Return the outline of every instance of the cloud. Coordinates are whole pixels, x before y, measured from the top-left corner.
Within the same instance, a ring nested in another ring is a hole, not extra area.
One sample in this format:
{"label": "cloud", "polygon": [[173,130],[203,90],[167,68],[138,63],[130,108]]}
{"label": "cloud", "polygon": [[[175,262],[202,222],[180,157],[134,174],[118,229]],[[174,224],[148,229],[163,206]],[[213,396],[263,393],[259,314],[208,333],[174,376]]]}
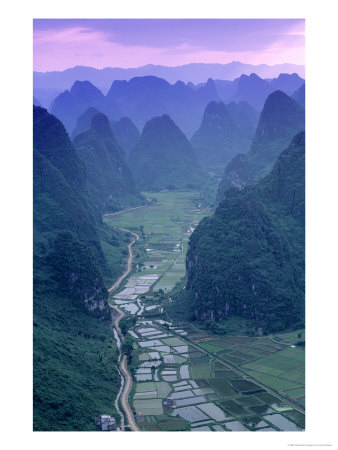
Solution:
{"label": "cloud", "polygon": [[[191,62],[226,63],[236,60],[250,64],[304,63],[304,21],[278,21],[279,27],[275,21],[242,21],[203,20],[175,21],[117,20],[113,21],[87,20],[68,20],[50,22],[38,21],[34,29],[34,71],[62,70],[79,65],[90,66],[98,68],[111,67],[137,67],[148,64],[156,64],[172,66],[186,64]],[[167,35],[170,25],[173,29],[169,39]]]}

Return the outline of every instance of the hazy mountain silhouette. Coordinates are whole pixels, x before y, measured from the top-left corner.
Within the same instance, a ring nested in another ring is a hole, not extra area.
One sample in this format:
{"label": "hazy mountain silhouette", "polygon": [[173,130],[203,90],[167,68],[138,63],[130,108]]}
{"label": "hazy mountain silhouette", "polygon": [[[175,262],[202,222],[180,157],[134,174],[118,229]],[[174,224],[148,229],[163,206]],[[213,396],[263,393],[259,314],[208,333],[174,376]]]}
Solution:
{"label": "hazy mountain silhouette", "polygon": [[76,81],[70,90],[58,95],[52,104],[51,112],[63,122],[68,132],[72,133],[76,126],[77,120],[88,108],[92,107],[106,114],[110,120],[116,120],[124,116],[129,117],[141,130],[146,122],[157,115],[170,114],[186,134],[190,137],[200,124],[205,106],[210,100],[219,100],[213,80],[209,79],[206,85],[194,91],[181,81],[171,85],[166,80],[152,76],[133,78],[129,81],[114,81],[106,96],[98,89],[88,81]]}
{"label": "hazy mountain silhouette", "polygon": [[42,107],[42,104],[40,102],[37,98],[33,96],[33,105],[36,106]]}
{"label": "hazy mountain silhouette", "polygon": [[205,175],[197,160],[193,149],[186,137],[168,115],[164,115],[152,119],[145,125],[140,140],[129,156],[129,162],[139,186],[143,189],[150,189],[154,190],[165,189],[169,189],[200,186],[204,179]]}
{"label": "hazy mountain silhouette", "polygon": [[281,91],[276,91],[270,94],[265,103],[259,121],[249,152],[236,157],[228,165],[225,170],[223,178],[219,186],[217,198],[217,203],[223,199],[224,193],[229,187],[243,187],[249,184],[253,184],[268,173],[282,150],[286,148],[294,135],[305,129],[305,122],[304,109],[295,101]]}
{"label": "hazy mountain silhouette", "polygon": [[273,91],[278,90],[280,90],[284,92],[288,95],[290,96],[298,89],[304,84],[304,79],[303,79],[297,74],[296,73],[290,74],[281,73],[278,77],[271,80],[270,85]]}
{"label": "hazy mountain silhouette", "polygon": [[237,81],[235,94],[230,97],[231,101],[238,102],[243,101],[247,102],[258,110],[261,110],[267,97],[273,89],[268,81],[262,79],[253,72],[250,76],[242,75]]}
{"label": "hazy mountain silhouette", "polygon": [[95,85],[103,89],[109,89],[113,80],[128,80],[135,77],[152,75],[166,79],[169,83],[174,83],[179,80],[196,84],[204,82],[209,78],[224,80],[233,80],[244,74],[248,75],[254,72],[259,76],[263,78],[273,78],[277,76],[281,73],[297,73],[304,78],[304,66],[291,64],[280,64],[271,66],[263,64],[257,65],[244,64],[239,62],[233,62],[226,64],[213,64],[193,63],[175,67],[171,67],[156,65],[148,65],[137,68],[130,68],[126,69],[118,68],[111,68],[97,69],[89,67],[77,66],[64,71],[38,72],[34,72],[34,88],[46,89],[51,88],[57,88],[62,90],[70,88],[76,80],[84,81],[88,80]]}
{"label": "hazy mountain silhouette", "polygon": [[179,81],[172,85],[165,80],[154,76],[146,76],[134,78],[129,81],[114,81],[110,89],[107,94],[107,102],[113,101],[123,113],[133,121],[139,129],[142,129],[146,122],[152,118],[159,115],[168,114],[186,135],[190,137],[199,126],[206,104],[212,100],[218,100],[217,93],[213,81],[209,79],[206,85],[194,91],[183,82]]}
{"label": "hazy mountain silhouette", "polygon": [[98,109],[93,107],[89,107],[86,111],[77,118],[76,126],[71,134],[71,138],[73,139],[78,135],[90,129],[93,117],[94,117],[101,112]]}
{"label": "hazy mountain silhouette", "polygon": [[79,156],[86,166],[88,183],[88,190],[94,204],[101,213],[115,211],[117,210],[140,205],[145,203],[145,199],[140,193],[135,183],[133,176],[122,151],[116,141],[110,126],[108,119],[104,114],[100,113],[93,117],[90,130],[76,136],[73,142]]}
{"label": "hazy mountain silhouette", "polygon": [[[270,79],[263,79],[255,73],[252,73],[248,76],[244,74],[232,81],[226,80],[214,80],[218,96],[226,103],[233,101],[237,102],[241,101],[245,101],[259,111],[261,110],[268,95],[276,90],[280,90],[291,96],[305,81],[295,73],[292,74],[282,73],[276,78]],[[201,87],[206,84],[202,83],[196,86]]]}
{"label": "hazy mountain silhouette", "polygon": [[77,118],[86,111],[89,107],[93,107],[107,114],[111,118],[119,117],[120,114],[112,99],[108,104],[105,97],[100,90],[96,88],[93,84],[88,81],[76,81],[70,90],[68,90],[58,95],[51,106],[51,113],[61,120],[69,133],[75,128],[76,124]]}
{"label": "hazy mountain silhouette", "polygon": [[191,139],[191,143],[201,164],[207,167],[220,166],[224,166],[238,153],[249,152],[251,141],[254,135],[258,119],[258,114],[247,102],[242,102],[237,104],[233,102],[227,105],[222,102],[213,102],[208,104],[205,110],[201,126]]}
{"label": "hazy mountain silhouette", "polygon": [[127,117],[122,117],[119,121],[115,121],[111,122],[111,127],[117,142],[121,148],[122,148],[126,155],[129,155],[130,151],[135,147],[139,140],[141,135],[138,129],[134,123]]}
{"label": "hazy mountain silhouette", "polygon": [[305,83],[304,83],[293,93],[292,98],[303,107],[305,108]]}

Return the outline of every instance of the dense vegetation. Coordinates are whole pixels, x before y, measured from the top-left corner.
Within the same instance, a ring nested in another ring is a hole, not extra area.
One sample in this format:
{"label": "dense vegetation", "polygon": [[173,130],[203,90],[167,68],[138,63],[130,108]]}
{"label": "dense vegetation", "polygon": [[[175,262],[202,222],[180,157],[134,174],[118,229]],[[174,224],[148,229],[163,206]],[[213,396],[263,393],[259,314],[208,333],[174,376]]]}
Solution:
{"label": "dense vegetation", "polygon": [[194,151],[186,137],[168,115],[152,118],[145,126],[139,142],[129,155],[129,162],[140,188],[146,190],[154,190],[184,188],[198,188],[205,179],[205,175],[196,158]]}
{"label": "dense vegetation", "polygon": [[275,91],[266,99],[251,146],[250,151],[246,154],[237,155],[228,165],[225,170],[223,178],[220,184],[217,199],[219,203],[223,198],[224,192],[231,187],[241,187],[255,183],[264,176],[268,174],[279,155],[289,144],[294,135],[305,129],[305,116],[304,109],[295,101],[281,91]]}
{"label": "dense vegetation", "polygon": [[145,198],[139,191],[135,183],[133,176],[124,156],[123,152],[117,143],[110,126],[108,119],[104,114],[101,113],[94,116],[91,123],[91,129],[77,136],[73,141],[79,156],[86,165],[89,193],[95,206],[101,213],[114,211],[121,209],[140,205],[145,203]]}
{"label": "dense vegetation", "polygon": [[[104,226],[88,195],[85,166],[79,158],[61,122],[40,107],[34,107],[34,322],[34,430],[92,430],[95,415],[105,412],[115,413],[113,406],[114,396],[119,388],[119,378],[115,367],[117,354],[108,322],[110,315],[107,299],[108,295],[105,285],[108,281],[114,279],[122,272],[125,253],[124,234]],[[109,263],[104,256],[109,253]]]}
{"label": "dense vegetation", "polygon": [[233,157],[239,153],[245,153],[249,151],[251,141],[254,135],[258,119],[258,113],[251,107],[247,103],[243,102],[237,104],[233,102],[227,105],[222,102],[213,102],[208,104],[205,110],[202,122],[200,127],[191,139],[191,143],[201,164],[206,167],[221,166],[225,166]]}
{"label": "dense vegetation", "polygon": [[218,206],[214,216],[202,220],[190,238],[187,260],[187,293],[191,292],[194,303],[195,314],[199,319],[217,321],[232,316],[240,316],[255,319],[259,327],[266,331],[280,330],[301,324],[304,319],[304,164],[305,139],[304,132],[295,137],[290,145],[280,156],[274,166],[272,172],[253,187],[248,187],[242,190],[231,189],[226,192],[224,201]]}
{"label": "dense vegetation", "polygon": [[36,431],[78,431],[94,430],[94,420],[100,413],[106,413],[117,416],[114,407],[114,401],[120,385],[120,378],[116,370],[117,354],[116,346],[111,330],[106,322],[102,323],[95,317],[77,308],[69,298],[58,293],[58,284],[52,280],[51,270],[47,268],[43,271],[39,270],[38,276],[40,281],[35,280],[34,305],[34,395],[33,426]]}

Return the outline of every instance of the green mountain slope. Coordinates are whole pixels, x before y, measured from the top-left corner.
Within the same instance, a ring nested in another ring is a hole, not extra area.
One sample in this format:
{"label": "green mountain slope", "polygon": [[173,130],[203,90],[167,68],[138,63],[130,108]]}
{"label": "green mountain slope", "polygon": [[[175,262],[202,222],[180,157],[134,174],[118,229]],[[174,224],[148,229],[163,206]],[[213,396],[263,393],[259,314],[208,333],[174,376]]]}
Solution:
{"label": "green mountain slope", "polygon": [[205,176],[204,172],[197,161],[193,148],[185,136],[167,114],[162,116],[154,118],[147,122],[144,128],[139,142],[131,152],[128,160],[137,181],[141,189],[145,189],[156,190],[168,188],[176,188],[197,187],[205,180]]}
{"label": "green mountain slope", "polygon": [[[100,216],[91,203],[88,193],[85,167],[79,158],[61,122],[42,108],[34,107],[33,121],[34,131],[33,149],[34,187],[34,397],[34,430],[94,430],[94,416],[106,411],[116,415],[113,407],[114,397],[119,388],[119,376],[114,366],[117,356],[115,344],[109,327],[110,311],[107,301],[108,293],[104,282],[115,279],[123,270],[123,260],[126,251],[122,233],[109,230],[102,224]],[[107,262],[102,248],[103,244],[113,256],[111,261]]]}
{"label": "green mountain slope", "polygon": [[292,141],[290,145],[279,157],[269,175],[264,178],[255,186],[247,187],[243,190],[231,189],[226,192],[225,198],[218,207],[214,216],[203,219],[191,236],[186,260],[187,270],[187,293],[193,300],[195,314],[199,319],[217,321],[233,316],[256,319],[257,324],[265,331],[280,330],[296,325],[304,320],[304,176],[305,138],[304,133],[299,133]]}
{"label": "green mountain slope", "polygon": [[216,201],[220,202],[223,198],[224,192],[231,187],[242,187],[247,185],[256,183],[261,178],[268,174],[279,155],[289,144],[294,135],[305,129],[304,110],[298,103],[281,91],[274,91],[267,99],[264,105],[254,137],[249,152],[236,157],[228,165],[225,170],[223,178],[220,184]]}
{"label": "green mountain slope", "polygon": [[110,212],[126,208],[140,205],[145,203],[145,198],[139,191],[135,183],[133,176],[122,151],[118,145],[112,132],[107,117],[103,114],[98,114],[92,119],[91,128],[90,130],[77,136],[73,142],[80,158],[85,164],[87,171],[89,193],[97,209],[101,212]]}
{"label": "green mountain slope", "polygon": [[258,118],[258,113],[246,103],[242,102],[238,104],[232,103],[226,105],[222,102],[210,102],[206,107],[201,125],[199,129],[193,136],[190,142],[194,148],[199,161],[202,165],[207,167],[220,166],[225,166],[233,157],[239,153],[248,152],[255,130]]}

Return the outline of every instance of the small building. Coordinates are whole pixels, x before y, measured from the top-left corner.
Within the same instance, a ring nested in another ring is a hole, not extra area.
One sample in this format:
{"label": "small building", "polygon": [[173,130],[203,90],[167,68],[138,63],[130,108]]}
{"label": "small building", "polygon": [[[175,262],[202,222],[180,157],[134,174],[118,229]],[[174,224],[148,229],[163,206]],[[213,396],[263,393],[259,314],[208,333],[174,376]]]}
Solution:
{"label": "small building", "polygon": [[144,417],[142,413],[143,412],[137,412],[134,416],[136,421],[139,422],[144,421]]}
{"label": "small building", "polygon": [[116,431],[117,428],[116,419],[107,414],[103,414],[101,415],[95,419],[95,425],[99,430],[104,431]]}
{"label": "small building", "polygon": [[168,398],[164,398],[162,402],[163,406],[168,408],[172,408],[174,406],[174,402],[173,400]]}

